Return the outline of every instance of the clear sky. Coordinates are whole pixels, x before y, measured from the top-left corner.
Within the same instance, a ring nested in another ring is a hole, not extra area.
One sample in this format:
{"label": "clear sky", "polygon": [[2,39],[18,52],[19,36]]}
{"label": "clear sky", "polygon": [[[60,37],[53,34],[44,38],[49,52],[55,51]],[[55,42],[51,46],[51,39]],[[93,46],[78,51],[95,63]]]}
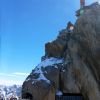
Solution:
{"label": "clear sky", "polygon": [[[56,37],[61,29],[66,28],[66,25],[68,21],[72,21],[74,23],[76,19],[75,15],[75,11],[79,8],[79,0],[0,0],[0,26],[0,83],[7,82],[11,82],[11,80],[16,83],[19,82],[19,83],[23,80],[24,80],[27,75],[28,72],[29,74],[36,64],[37,65],[40,61],[42,55],[43,57],[45,51],[44,46],[46,42],[51,41],[56,38]],[[96,0],[86,0],[86,3],[87,5],[91,3]]]}

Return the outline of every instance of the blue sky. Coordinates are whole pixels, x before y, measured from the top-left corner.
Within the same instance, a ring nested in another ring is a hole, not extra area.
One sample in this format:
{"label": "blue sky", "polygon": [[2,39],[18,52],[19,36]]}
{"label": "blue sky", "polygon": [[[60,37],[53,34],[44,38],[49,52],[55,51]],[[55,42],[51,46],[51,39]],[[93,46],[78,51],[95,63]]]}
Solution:
{"label": "blue sky", "polygon": [[[16,79],[19,81],[20,81],[24,80],[27,75],[28,72],[29,74],[36,64],[37,65],[40,61],[42,55],[43,57],[45,51],[44,46],[46,42],[51,41],[56,38],[56,37],[61,29],[66,28],[66,25],[68,21],[72,21],[74,23],[76,19],[75,15],[75,11],[79,8],[79,0],[32,0],[0,0],[0,26],[0,73],[0,82],[2,79],[2,81],[6,80],[5,82],[9,80],[11,80],[15,81]],[[91,3],[96,0],[87,0],[86,3],[87,5]]]}

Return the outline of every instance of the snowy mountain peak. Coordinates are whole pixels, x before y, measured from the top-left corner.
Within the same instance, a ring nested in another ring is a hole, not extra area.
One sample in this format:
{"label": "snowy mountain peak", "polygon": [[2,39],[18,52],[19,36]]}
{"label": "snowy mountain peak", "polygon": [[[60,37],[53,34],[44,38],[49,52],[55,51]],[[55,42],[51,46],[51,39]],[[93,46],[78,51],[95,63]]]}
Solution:
{"label": "snowy mountain peak", "polygon": [[8,86],[0,85],[0,99],[1,100],[1,99],[6,100],[6,99],[9,100],[12,98],[14,98],[19,99],[17,98],[21,97],[21,86],[14,85],[10,86]]}

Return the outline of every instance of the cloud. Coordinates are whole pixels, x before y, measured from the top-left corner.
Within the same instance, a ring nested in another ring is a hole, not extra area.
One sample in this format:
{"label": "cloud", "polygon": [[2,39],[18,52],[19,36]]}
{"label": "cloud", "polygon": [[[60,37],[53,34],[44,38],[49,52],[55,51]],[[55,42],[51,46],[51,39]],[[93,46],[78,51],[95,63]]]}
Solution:
{"label": "cloud", "polygon": [[13,73],[13,75],[24,76],[28,76],[29,74],[30,73],[26,73],[17,72]]}
{"label": "cloud", "polygon": [[0,73],[1,76],[14,77],[26,77],[30,74],[29,73],[25,73],[17,72],[13,72],[15,73],[8,74],[4,73]]}
{"label": "cloud", "polygon": [[0,73],[1,76],[13,77],[17,77],[17,76],[12,74]]}

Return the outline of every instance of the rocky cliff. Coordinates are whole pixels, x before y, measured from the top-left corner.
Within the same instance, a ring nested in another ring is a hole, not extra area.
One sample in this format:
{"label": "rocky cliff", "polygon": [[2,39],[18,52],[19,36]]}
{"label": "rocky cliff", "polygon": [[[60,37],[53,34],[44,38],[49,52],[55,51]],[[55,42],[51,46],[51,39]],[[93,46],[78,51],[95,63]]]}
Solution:
{"label": "rocky cliff", "polygon": [[56,40],[50,42],[45,45],[45,56],[42,57],[42,62],[33,69],[29,76],[28,76],[23,84],[22,93],[22,97],[24,98],[28,98],[32,100],[55,100],[55,94],[57,94],[59,90],[63,93],[79,93],[83,95],[84,99],[85,100],[100,100],[100,4],[96,3],[84,8],[84,12],[82,15],[78,16],[78,18],[74,26],[74,30],[70,32],[69,32],[67,28],[62,30],[59,34]]}

